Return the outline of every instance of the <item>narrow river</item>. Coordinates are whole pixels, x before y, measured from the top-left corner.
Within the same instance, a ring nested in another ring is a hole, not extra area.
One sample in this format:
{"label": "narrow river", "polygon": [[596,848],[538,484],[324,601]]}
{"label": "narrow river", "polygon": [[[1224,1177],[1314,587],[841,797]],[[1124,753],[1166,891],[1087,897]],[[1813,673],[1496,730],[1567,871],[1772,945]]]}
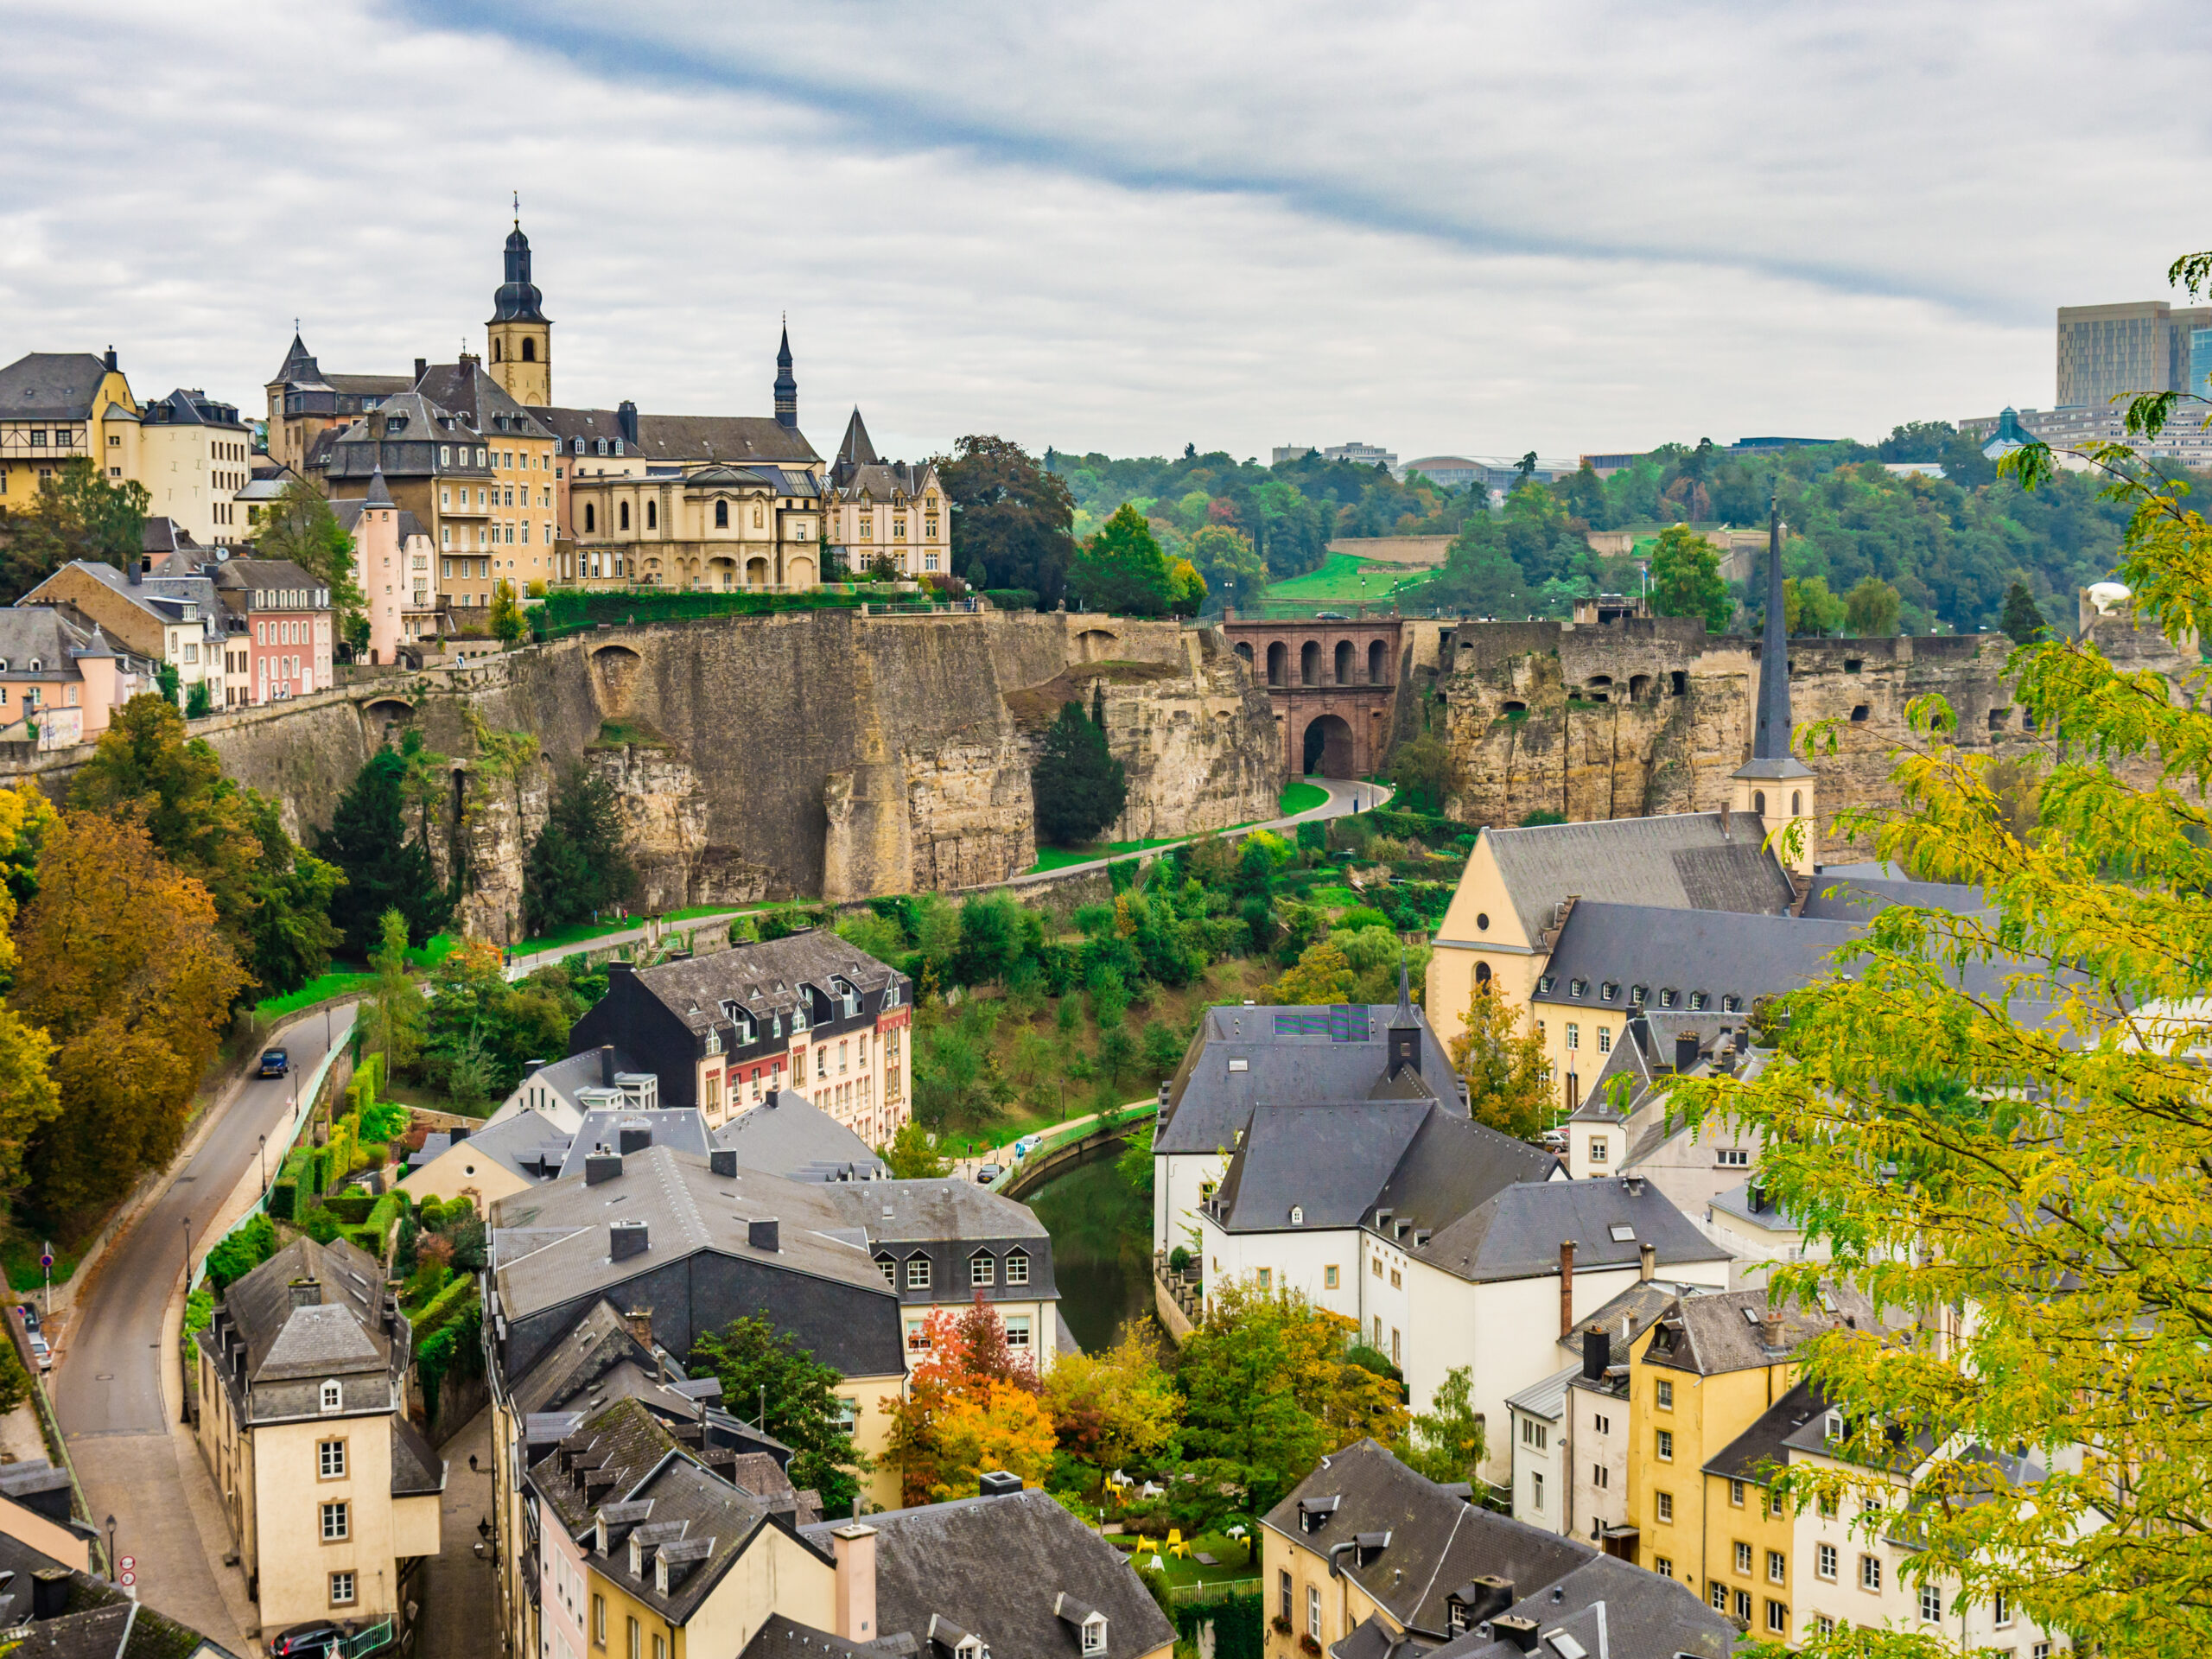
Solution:
{"label": "narrow river", "polygon": [[1124,1321],[1153,1318],[1150,1262],[1151,1198],[1122,1174],[1116,1162],[1125,1143],[1115,1141],[1049,1180],[1027,1201],[1052,1238],[1054,1269],[1061,1297],[1060,1311],[1078,1344],[1088,1354],[1110,1348]]}

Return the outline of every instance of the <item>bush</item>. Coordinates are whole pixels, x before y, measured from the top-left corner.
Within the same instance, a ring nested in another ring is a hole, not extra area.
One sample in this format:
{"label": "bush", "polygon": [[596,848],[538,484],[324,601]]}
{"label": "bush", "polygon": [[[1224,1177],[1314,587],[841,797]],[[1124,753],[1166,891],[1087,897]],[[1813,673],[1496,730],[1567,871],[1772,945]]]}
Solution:
{"label": "bush", "polygon": [[291,1221],[296,1216],[298,1188],[295,1180],[278,1180],[270,1186],[265,1213],[278,1219]]}
{"label": "bush", "polygon": [[208,1277],[219,1291],[225,1289],[274,1255],[279,1245],[276,1225],[264,1215],[255,1214],[230,1232],[208,1252],[205,1263]]}
{"label": "bush", "polygon": [[378,1201],[375,1196],[367,1192],[356,1191],[333,1195],[325,1199],[324,1207],[346,1226],[358,1226],[368,1222],[372,1209]]}
{"label": "bush", "polygon": [[1346,911],[1332,925],[1332,931],[1351,931],[1364,927],[1390,927],[1390,918],[1382,911],[1369,906],[1361,905]]}
{"label": "bush", "polygon": [[[1233,1595],[1216,1603],[1192,1605],[1177,1609],[1173,1616],[1182,1638],[1196,1649],[1201,1628],[1211,1622],[1214,1632],[1213,1659],[1262,1659],[1264,1649],[1264,1598],[1260,1594]],[[1281,1635],[1289,1635],[1289,1621],[1278,1615],[1276,1621]]]}
{"label": "bush", "polygon": [[360,1135],[363,1141],[385,1143],[391,1141],[407,1129],[410,1116],[406,1107],[393,1103],[384,1103],[364,1106],[360,1115]]}
{"label": "bush", "polygon": [[1005,611],[1035,611],[1040,609],[1039,596],[1036,591],[1020,588],[984,588],[983,594],[996,608]]}
{"label": "bush", "polygon": [[1187,1248],[1179,1245],[1171,1251],[1167,1259],[1167,1265],[1170,1271],[1179,1274],[1187,1271],[1191,1264],[1191,1254]]}
{"label": "bush", "polygon": [[316,1205],[308,1210],[302,1224],[302,1230],[319,1243],[327,1244],[334,1241],[340,1234],[341,1225],[339,1218],[322,1205]]}

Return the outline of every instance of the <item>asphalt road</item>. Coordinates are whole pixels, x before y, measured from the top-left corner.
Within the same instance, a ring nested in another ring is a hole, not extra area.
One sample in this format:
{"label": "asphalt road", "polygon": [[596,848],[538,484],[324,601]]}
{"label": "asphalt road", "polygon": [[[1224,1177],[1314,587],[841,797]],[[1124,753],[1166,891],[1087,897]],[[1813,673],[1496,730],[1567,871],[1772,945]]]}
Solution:
{"label": "asphalt road", "polygon": [[351,1027],[351,1005],[304,1017],[271,1039],[289,1050],[291,1077],[246,1081],[226,1106],[172,1185],[114,1247],[72,1311],[55,1376],[54,1406],[65,1437],[168,1430],[157,1365],[168,1357],[158,1354],[163,1316],[183,1269],[186,1220],[192,1223],[192,1251],[196,1262],[209,1246],[206,1226],[260,1155],[258,1136],[279,1142],[294,1128],[294,1098],[325,1052],[327,1031],[340,1041]]}

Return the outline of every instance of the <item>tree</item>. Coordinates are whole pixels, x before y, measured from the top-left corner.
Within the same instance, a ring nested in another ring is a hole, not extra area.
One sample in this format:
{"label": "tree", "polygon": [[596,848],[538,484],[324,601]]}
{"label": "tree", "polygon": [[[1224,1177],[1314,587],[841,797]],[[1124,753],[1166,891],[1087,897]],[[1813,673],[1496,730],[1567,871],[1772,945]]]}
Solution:
{"label": "tree", "polygon": [[1860,579],[1845,597],[1846,625],[1853,637],[1886,638],[1897,634],[1902,600],[1897,588],[1878,576],[1869,575]]}
{"label": "tree", "polygon": [[42,480],[28,509],[0,506],[0,603],[11,604],[73,559],[102,563],[121,569],[143,556],[144,526],[150,499],[143,486],[132,480],[110,483],[90,458],[76,457],[65,461],[55,477]]}
{"label": "tree", "polygon": [[206,717],[213,712],[212,691],[208,682],[203,679],[194,682],[188,690],[184,711],[188,720]]}
{"label": "tree", "polygon": [[893,1421],[884,1459],[899,1471],[904,1501],[913,1505],[975,1493],[983,1471],[1004,1468],[1037,1484],[1052,1468],[1056,1446],[1052,1419],[1042,1401],[1033,1364],[1010,1349],[1001,1319],[978,1292],[972,1306],[958,1313],[939,1307],[924,1321],[926,1357],[912,1370],[906,1398],[887,1397],[881,1402]]}
{"label": "tree", "polygon": [[1847,613],[1844,601],[1833,594],[1824,578],[1817,575],[1801,578],[1792,577],[1785,580],[1785,626],[1789,635],[1823,635],[1834,632],[1844,625]]}
{"label": "tree", "polygon": [[583,1008],[563,969],[540,969],[520,983],[506,980],[500,948],[483,939],[461,940],[431,968],[424,1022],[424,1073],[459,1100],[471,1104],[509,1092],[520,1082],[532,1058],[566,1052],[570,1027]]}
{"label": "tree", "polygon": [[911,1120],[901,1125],[887,1145],[876,1150],[889,1167],[893,1179],[903,1180],[940,1179],[950,1174],[950,1164],[938,1153],[926,1131],[918,1123]]}
{"label": "tree", "polygon": [[1224,605],[1257,603],[1268,582],[1268,567],[1248,535],[1233,525],[1209,523],[1196,530],[1186,546],[1187,556],[1205,578],[1210,591],[1221,593]]}
{"label": "tree", "polygon": [[[12,1199],[22,1185],[26,1155],[35,1138],[60,1111],[60,1097],[49,1067],[55,1046],[48,1035],[12,1007],[0,1006],[0,1200]],[[18,892],[33,890],[25,864],[33,860],[57,815],[34,783],[24,781],[0,790],[0,849],[11,879],[0,886],[0,990],[12,983],[20,960],[14,934]]]}
{"label": "tree", "polygon": [[448,922],[455,900],[438,880],[423,834],[410,835],[404,811],[410,802],[410,755],[404,750],[381,749],[365,762],[334,810],[330,830],[319,835],[317,852],[343,872],[346,884],[333,899],[331,912],[348,950],[365,957],[380,938],[385,914],[396,910],[405,923],[410,943],[423,944]]}
{"label": "tree", "polygon": [[2018,645],[2029,645],[2044,639],[2049,626],[2024,583],[2017,581],[2007,589],[1999,627]]}
{"label": "tree", "polygon": [[951,508],[952,556],[955,567],[965,569],[972,560],[980,560],[992,587],[1029,589],[1049,608],[1061,599],[1075,549],[1071,534],[1075,505],[1065,484],[1013,442],[993,436],[970,435],[957,441],[952,458],[938,457],[934,463]]}
{"label": "tree", "polygon": [[1475,984],[1460,1033],[1452,1040],[1448,1049],[1456,1072],[1468,1082],[1472,1117],[1517,1139],[1533,1140],[1546,1126],[1553,1107],[1548,1063],[1530,1016],[1516,1031],[1510,1008],[1490,981]]}
{"label": "tree", "polygon": [[1156,616],[1166,613],[1173,599],[1169,565],[1147,520],[1133,505],[1125,503],[1082,547],[1068,579],[1072,590],[1088,607],[1134,616]]}
{"label": "tree", "polygon": [[369,1035],[385,1058],[385,1076],[389,1079],[412,1065],[420,1051],[425,1014],[423,998],[408,974],[409,928],[404,913],[396,906],[387,909],[379,920],[378,944],[367,958],[377,977],[366,1021]]}
{"label": "tree", "polygon": [[1725,633],[1733,615],[1733,602],[1719,571],[1719,550],[1708,540],[1681,524],[1672,524],[1662,531],[1653,550],[1651,563],[1651,602],[1654,612],[1662,615],[1703,618],[1707,633]]}
{"label": "tree", "polygon": [[794,1486],[819,1492],[824,1515],[849,1514],[872,1461],[854,1443],[839,1393],[842,1377],[764,1315],[734,1319],[721,1331],[702,1332],[696,1340],[687,1363],[691,1376],[717,1378],[722,1385],[721,1408],[750,1421],[793,1450],[789,1472]]}
{"label": "tree", "polygon": [[1170,611],[1174,615],[1185,618],[1196,615],[1203,607],[1208,590],[1207,583],[1192,562],[1185,557],[1174,559],[1168,564],[1168,593]]}
{"label": "tree", "polygon": [[62,1109],[39,1139],[31,1156],[37,1207],[49,1217],[118,1195],[145,1169],[157,1167],[176,1151],[200,1076],[213,1058],[234,995],[247,980],[225,938],[208,890],[165,860],[136,811],[114,815],[73,810],[44,831],[36,896],[23,912],[18,941],[22,952],[13,1001],[55,1045],[51,1067]]}
{"label": "tree", "polygon": [[295,479],[264,509],[257,523],[253,546],[258,558],[290,560],[329,591],[332,609],[338,614],[341,629],[357,617],[365,623],[365,600],[356,579],[355,551],[352,536],[340,524],[325,496],[304,479]]}
{"label": "tree", "polygon": [[1100,1355],[1070,1353],[1058,1357],[1045,1381],[1045,1395],[1061,1449],[1105,1472],[1117,1468],[1150,1470],[1174,1461],[1182,1402],[1154,1341],[1134,1321],[1123,1327],[1114,1346]]}
{"label": "tree", "polygon": [[[1883,1319],[1821,1336],[1800,1353],[1842,1421],[1840,1475],[1791,1467],[1774,1484],[1785,1505],[1842,1501],[1904,1478],[1913,1544],[1900,1573],[1964,1602],[2005,1594],[2018,1611],[2113,1659],[2177,1659],[2212,1647],[2212,1451],[2202,1430],[2212,1363],[2212,1103],[2203,1069],[2212,959],[2205,941],[2212,869],[2201,779],[2212,728],[2194,668],[2173,678],[2110,662],[2094,639],[2026,645],[2011,657],[2019,702],[2055,741],[2032,836],[2012,833],[1986,747],[1961,743],[1954,711],[1938,696],[1915,701],[1910,742],[1893,757],[1898,806],[1847,808],[1838,833],[1939,880],[1974,883],[1986,910],[1891,906],[1871,915],[1847,969],[1784,996],[1773,1058],[1745,1079],[1676,1079],[1666,1103],[1696,1122],[1726,1121],[1760,1133],[1764,1193],[1805,1229],[1805,1261],[1776,1268],[1770,1294],[1805,1304],[1838,1278],[1866,1292]],[[2091,462],[2134,508],[2116,578],[2133,588],[2137,619],[2181,639],[2212,622],[2212,527],[2118,443],[2091,449]],[[2039,443],[2006,456],[2007,477],[2038,488],[2053,481],[2054,457]],[[2129,429],[2156,434],[2171,394],[2138,400]],[[1991,1465],[2021,1453],[2044,1472],[2015,1482]],[[1800,736],[1806,754],[1831,751],[1837,731],[1823,723]],[[1860,1632],[1859,1653],[1904,1653],[1900,1639]]]}
{"label": "tree", "polygon": [[489,623],[493,636],[504,644],[512,645],[520,641],[528,629],[512,581],[502,579],[496,582],[490,612]]}
{"label": "tree", "polygon": [[1433,1482],[1447,1484],[1475,1480],[1486,1450],[1484,1419],[1471,1405],[1471,1366],[1451,1369],[1433,1395],[1429,1411],[1412,1415],[1406,1437],[1393,1449],[1402,1462]]}
{"label": "tree", "polygon": [[1343,1003],[1349,999],[1354,976],[1351,963],[1338,945],[1326,939],[1306,946],[1295,964],[1263,992],[1262,1001],[1282,1006],[1320,1006]]}
{"label": "tree", "polygon": [[524,923],[530,936],[541,937],[562,926],[586,920],[633,899],[639,885],[638,873],[628,854],[619,802],[613,786],[579,761],[569,766],[558,780],[546,821],[532,844],[524,873]]}
{"label": "tree", "polygon": [[1440,812],[1444,810],[1450,791],[1452,771],[1450,753],[1442,741],[1433,732],[1425,731],[1394,747],[1389,759],[1387,777],[1416,804]]}
{"label": "tree", "polygon": [[1058,846],[1076,846],[1088,842],[1119,818],[1126,802],[1127,786],[1124,766],[1110,753],[1104,732],[1095,721],[1086,719],[1080,703],[1068,701],[1046,737],[1043,752],[1032,775],[1039,838]]}

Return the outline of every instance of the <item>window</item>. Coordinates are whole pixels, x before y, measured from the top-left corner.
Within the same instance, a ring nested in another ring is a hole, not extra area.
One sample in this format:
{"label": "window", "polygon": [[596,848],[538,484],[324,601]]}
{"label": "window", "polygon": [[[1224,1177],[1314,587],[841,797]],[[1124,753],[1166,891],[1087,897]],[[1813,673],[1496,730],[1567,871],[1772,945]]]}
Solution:
{"label": "window", "polygon": [[1655,1447],[1656,1454],[1659,1460],[1672,1462],[1674,1456],[1674,1437],[1672,1432],[1662,1429],[1656,1432]]}
{"label": "window", "polygon": [[1008,1349],[1026,1351],[1030,1346],[1032,1328],[1031,1320],[1027,1316],[1018,1316],[1005,1319],[1004,1325]]}
{"label": "window", "polygon": [[994,1284],[995,1277],[995,1259],[987,1252],[978,1251],[969,1259],[970,1285],[983,1286]]}
{"label": "window", "polygon": [[910,1258],[906,1264],[906,1283],[908,1288],[928,1289],[931,1283],[930,1259],[924,1255],[918,1255]]}
{"label": "window", "polygon": [[1743,1507],[1745,1501],[1745,1484],[1742,1480],[1732,1478],[1729,1482],[1729,1503],[1735,1507]]}
{"label": "window", "polygon": [[1744,1168],[1749,1166],[1749,1153],[1746,1148],[1724,1147],[1717,1150],[1717,1160],[1719,1166],[1725,1168]]}
{"label": "window", "polygon": [[1785,1605],[1772,1599],[1768,1599],[1765,1604],[1766,1628],[1771,1633],[1786,1635],[1788,1629],[1788,1609]]}
{"label": "window", "polygon": [[1738,1589],[1733,1592],[1733,1613],[1738,1619],[1748,1624],[1752,1613],[1752,1599],[1748,1592]]}
{"label": "window", "polygon": [[1370,1265],[1372,1275],[1379,1279],[1382,1276],[1383,1269],[1382,1262],[1379,1257],[1370,1258]]}
{"label": "window", "polygon": [[1786,1582],[1786,1557],[1784,1552],[1770,1549],[1766,1552],[1766,1575],[1770,1582],[1779,1584]]}
{"label": "window", "polygon": [[1596,1046],[1599,1053],[1609,1053],[1611,1046],[1611,1033],[1609,1027],[1599,1027],[1596,1031]]}
{"label": "window", "polygon": [[1544,1476],[1540,1472],[1531,1472],[1531,1512],[1541,1515],[1544,1510]]}
{"label": "window", "polygon": [[1603,1414],[1593,1414],[1592,1423],[1594,1432],[1599,1434],[1605,1434],[1610,1433],[1609,1417]]}
{"label": "window", "polygon": [[1269,1291],[1272,1287],[1272,1270],[1267,1268],[1261,1268],[1256,1270],[1256,1282],[1258,1289],[1263,1292]]}
{"label": "window", "polygon": [[1402,1287],[1402,1270],[1395,1267],[1390,1271],[1389,1277],[1392,1288],[1395,1289]]}
{"label": "window", "polygon": [[1279,1615],[1287,1624],[1293,1618],[1293,1589],[1291,1574],[1287,1568],[1279,1571]]}
{"label": "window", "polygon": [[1339,1267],[1332,1264],[1325,1266],[1325,1288],[1336,1289],[1339,1287]]}
{"label": "window", "polygon": [[343,1541],[350,1535],[348,1506],[346,1501],[325,1502],[320,1505],[321,1522],[321,1535],[323,1541]]}
{"label": "window", "polygon": [[591,1598],[592,1623],[591,1627],[591,1638],[594,1646],[604,1648],[606,1644],[607,1618],[605,1599],[603,1594],[594,1592]]}
{"label": "window", "polygon": [[1321,1633],[1321,1597],[1319,1586],[1308,1585],[1306,1596],[1307,1634],[1318,1643]]}
{"label": "window", "polygon": [[1998,1628],[2007,1628],[2013,1623],[2008,1595],[2000,1592],[1993,1594],[1992,1605],[1993,1624]]}
{"label": "window", "polygon": [[1609,1467],[1601,1463],[1592,1464],[1592,1484],[1599,1491],[1609,1490]]}
{"label": "window", "polygon": [[1862,1588],[1872,1591],[1880,1591],[1882,1580],[1882,1567],[1878,1557],[1870,1554],[1863,1554],[1860,1562],[1859,1581]]}
{"label": "window", "polygon": [[2050,1643],[2047,1641],[2040,1641],[2032,1644],[2031,1650],[2031,1659],[2050,1659],[2052,1650]]}
{"label": "window", "polygon": [[1836,1627],[1834,1618],[1826,1615],[1815,1615],[1814,1620],[1815,1630],[1817,1634],[1823,1635],[1832,1634]]}
{"label": "window", "polygon": [[326,1381],[321,1385],[320,1405],[322,1411],[332,1411],[342,1409],[342,1385],[335,1381]]}
{"label": "window", "polygon": [[1822,1580],[1832,1581],[1837,1577],[1838,1561],[1836,1548],[1831,1544],[1823,1542],[1816,1547],[1816,1574]]}
{"label": "window", "polygon": [[1574,1022],[1567,1022],[1564,1027],[1566,1048],[1571,1051],[1579,1049],[1579,1025]]}
{"label": "window", "polygon": [[1609,1139],[1603,1135],[1592,1136],[1588,1151],[1592,1163],[1609,1161]]}
{"label": "window", "polygon": [[1005,1279],[1007,1285],[1025,1285],[1029,1282],[1029,1261],[1025,1250],[1016,1249],[1009,1254],[1005,1262]]}
{"label": "window", "polygon": [[1655,1405],[1659,1410],[1672,1410],[1674,1404],[1674,1385],[1670,1380],[1659,1379],[1655,1382]]}
{"label": "window", "polygon": [[1709,1597],[1712,1605],[1716,1610],[1726,1613],[1728,1605],[1729,1592],[1725,1585],[1715,1582],[1711,1585]]}
{"label": "window", "polygon": [[639,1620],[632,1616],[627,1619],[627,1649],[628,1659],[643,1659],[642,1648],[642,1631]]}
{"label": "window", "polygon": [[1942,1599],[1940,1588],[1934,1584],[1923,1583],[1919,1588],[1918,1599],[1919,1616],[1923,1622],[1940,1622],[1942,1613]]}
{"label": "window", "polygon": [[1672,1493],[1665,1491],[1656,1491],[1655,1495],[1655,1514],[1657,1520],[1662,1522],[1671,1523],[1674,1518],[1674,1503]]}
{"label": "window", "polygon": [[320,1442],[318,1447],[319,1477],[326,1479],[343,1478],[346,1471],[346,1443],[342,1439]]}
{"label": "window", "polygon": [[1660,1575],[1671,1578],[1673,1574],[1673,1564],[1670,1557],[1657,1556],[1654,1558],[1653,1570]]}
{"label": "window", "polygon": [[1733,1544],[1734,1571],[1739,1574],[1749,1575],[1752,1568],[1752,1548],[1749,1543],[1738,1541]]}
{"label": "window", "polygon": [[1548,1449],[1548,1427],[1532,1418],[1523,1418],[1522,1421],[1522,1442],[1540,1452]]}
{"label": "window", "polygon": [[355,1574],[350,1571],[333,1572],[329,1576],[329,1599],[334,1606],[351,1605],[355,1600]]}
{"label": "window", "polygon": [[1085,1620],[1082,1627],[1082,1651],[1086,1654],[1100,1654],[1106,1650],[1106,1621],[1103,1616],[1094,1615],[1090,1618]]}
{"label": "window", "polygon": [[925,1322],[918,1319],[908,1319],[906,1325],[906,1345],[910,1354],[926,1353],[930,1346]]}

